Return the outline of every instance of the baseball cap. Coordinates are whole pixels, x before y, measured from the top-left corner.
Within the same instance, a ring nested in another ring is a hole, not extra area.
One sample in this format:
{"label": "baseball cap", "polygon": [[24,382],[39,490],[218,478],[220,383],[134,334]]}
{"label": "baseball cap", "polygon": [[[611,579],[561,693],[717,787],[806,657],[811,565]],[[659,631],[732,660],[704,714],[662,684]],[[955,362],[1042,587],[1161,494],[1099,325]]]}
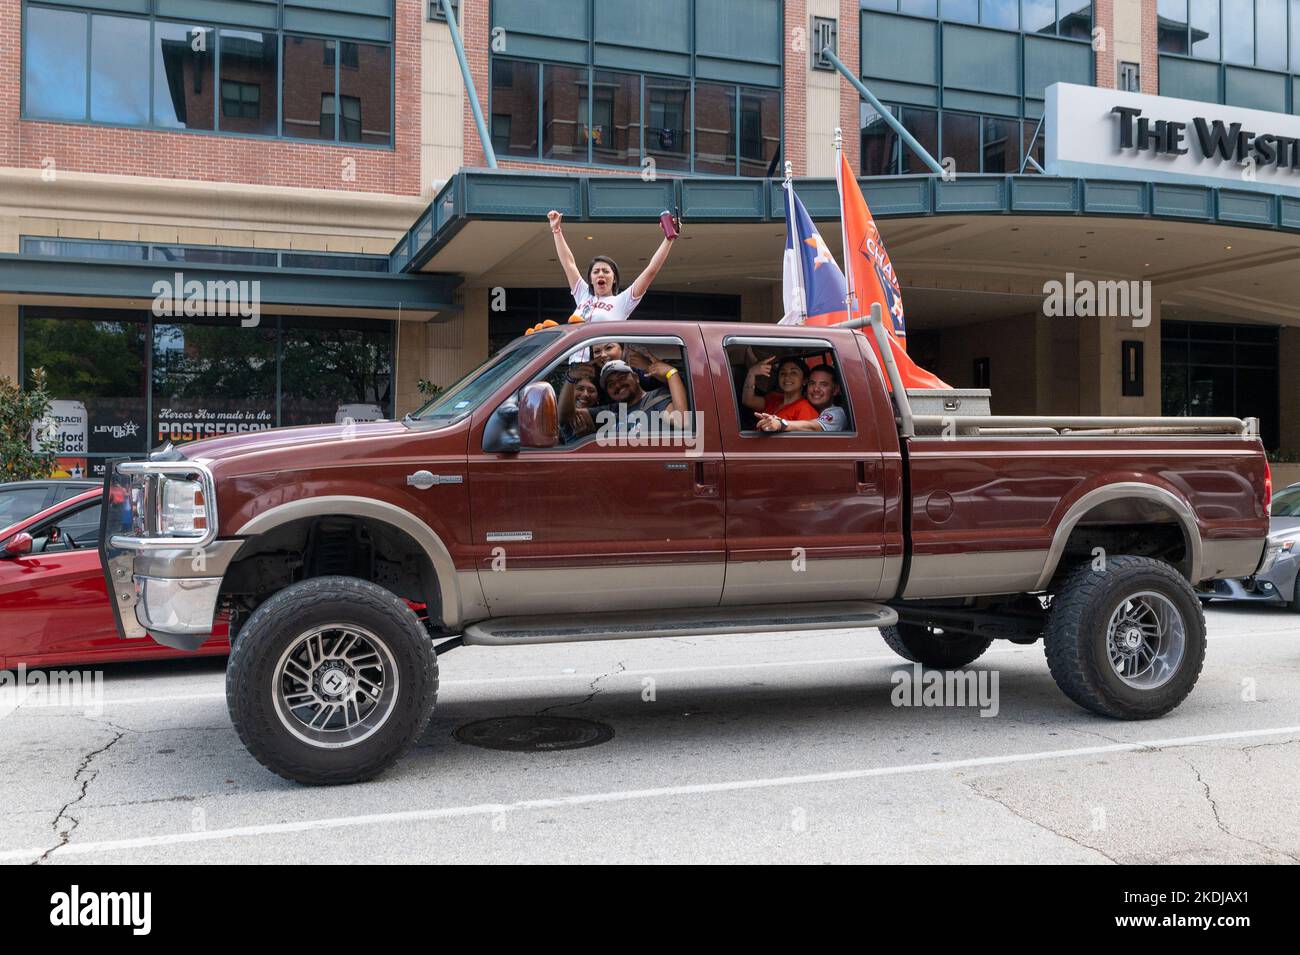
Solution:
{"label": "baseball cap", "polygon": [[601,370],[600,377],[600,383],[603,388],[605,383],[609,375],[616,372],[635,374],[634,370],[626,361],[615,359],[605,363]]}

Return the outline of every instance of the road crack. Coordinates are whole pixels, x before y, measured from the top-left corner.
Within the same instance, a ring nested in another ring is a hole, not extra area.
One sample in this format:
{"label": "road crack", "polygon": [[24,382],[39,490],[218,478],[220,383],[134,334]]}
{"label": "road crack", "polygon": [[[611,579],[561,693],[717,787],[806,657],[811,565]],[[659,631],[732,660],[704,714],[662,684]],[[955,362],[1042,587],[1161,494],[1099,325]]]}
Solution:
{"label": "road crack", "polygon": [[581,700],[553,704],[538,711],[536,716],[542,716],[553,710],[570,707],[579,707],[591,702],[601,690],[600,683],[604,680],[625,671],[626,667],[623,662],[619,662],[616,669],[596,676],[588,685],[589,693]]}
{"label": "road crack", "polygon": [[1203,792],[1204,797],[1210,808],[1217,827],[1222,833],[1232,839],[1250,844],[1262,849],[1269,853],[1281,855],[1296,862],[1300,862],[1300,856],[1237,833],[1230,830],[1223,821],[1217,801],[1213,797],[1209,784],[1205,780],[1201,772],[1190,759],[1181,754],[1173,754],[1192,770]]}
{"label": "road crack", "polygon": [[[58,839],[57,843],[45,851],[32,865],[38,865],[47,861],[54,852],[68,844],[72,833],[80,826],[80,820],[72,814],[72,809],[85,799],[89,786],[99,775],[99,769],[91,769],[91,764],[95,759],[108,751],[127,734],[123,731],[118,731],[113,738],[103,746],[86,754],[82,759],[73,777],[73,783],[80,783],[80,788],[75,798],[62,806],[51,825]],[[68,828],[59,828],[66,819]]]}
{"label": "road crack", "polygon": [[989,800],[1004,808],[1015,816],[1058,837],[1065,839],[1082,848],[1096,853],[1110,863],[1118,865],[1122,863],[1100,849],[1052,827],[1019,811],[1009,804],[991,793],[985,792],[977,788],[975,782],[962,782],[965,786],[978,796]]}

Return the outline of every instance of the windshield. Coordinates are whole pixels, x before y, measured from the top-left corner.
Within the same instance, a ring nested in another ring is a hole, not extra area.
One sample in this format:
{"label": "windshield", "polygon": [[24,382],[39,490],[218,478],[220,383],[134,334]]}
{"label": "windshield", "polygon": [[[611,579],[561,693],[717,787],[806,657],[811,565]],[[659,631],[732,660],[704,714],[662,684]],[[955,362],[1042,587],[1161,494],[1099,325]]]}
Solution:
{"label": "windshield", "polygon": [[1272,501],[1270,512],[1272,517],[1300,517],[1300,486],[1296,486],[1285,489],[1277,494]]}
{"label": "windshield", "polygon": [[454,384],[440,393],[409,417],[414,420],[447,422],[471,413],[504,382],[559,336],[559,332],[545,332],[519,338]]}

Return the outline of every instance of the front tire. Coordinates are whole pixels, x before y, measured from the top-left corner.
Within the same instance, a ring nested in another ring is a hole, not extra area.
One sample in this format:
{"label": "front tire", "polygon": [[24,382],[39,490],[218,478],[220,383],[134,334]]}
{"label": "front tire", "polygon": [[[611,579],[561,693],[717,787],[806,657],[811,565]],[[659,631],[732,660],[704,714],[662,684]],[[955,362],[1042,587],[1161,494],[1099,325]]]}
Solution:
{"label": "front tire", "polygon": [[1071,571],[1056,589],[1044,635],[1045,651],[1050,671],[1061,690],[1077,704],[1095,713],[1117,719],[1151,719],[1168,713],[1185,699],[1198,680],[1206,650],[1205,622],[1200,603],[1188,582],[1172,566],[1147,557],[1121,556],[1107,559],[1104,570],[1094,570],[1090,562]]}
{"label": "front tire", "polygon": [[233,724],[242,742],[259,762],[282,777],[308,785],[344,784],[369,780],[395,763],[420,738],[432,714],[438,687],[437,660],[428,634],[402,599],[373,583],[350,577],[320,577],[293,584],[263,603],[240,630],[227,665],[227,702]]}
{"label": "front tire", "polygon": [[954,669],[968,665],[982,655],[992,643],[992,639],[966,634],[946,633],[937,628],[911,622],[901,622],[893,626],[881,628],[880,632],[888,646],[906,660],[934,669]]}

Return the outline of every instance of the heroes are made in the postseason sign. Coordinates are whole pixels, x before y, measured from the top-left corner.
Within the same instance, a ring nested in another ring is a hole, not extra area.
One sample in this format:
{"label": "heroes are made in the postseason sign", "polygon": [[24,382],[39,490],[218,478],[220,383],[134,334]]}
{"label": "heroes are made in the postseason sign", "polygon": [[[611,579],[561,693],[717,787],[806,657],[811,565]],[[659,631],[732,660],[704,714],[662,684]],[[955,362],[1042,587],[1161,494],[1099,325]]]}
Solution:
{"label": "heroes are made in the postseason sign", "polygon": [[1046,172],[1050,175],[1166,182],[1182,182],[1300,196],[1300,116],[1217,104],[1062,83],[1047,87],[1044,122]]}

